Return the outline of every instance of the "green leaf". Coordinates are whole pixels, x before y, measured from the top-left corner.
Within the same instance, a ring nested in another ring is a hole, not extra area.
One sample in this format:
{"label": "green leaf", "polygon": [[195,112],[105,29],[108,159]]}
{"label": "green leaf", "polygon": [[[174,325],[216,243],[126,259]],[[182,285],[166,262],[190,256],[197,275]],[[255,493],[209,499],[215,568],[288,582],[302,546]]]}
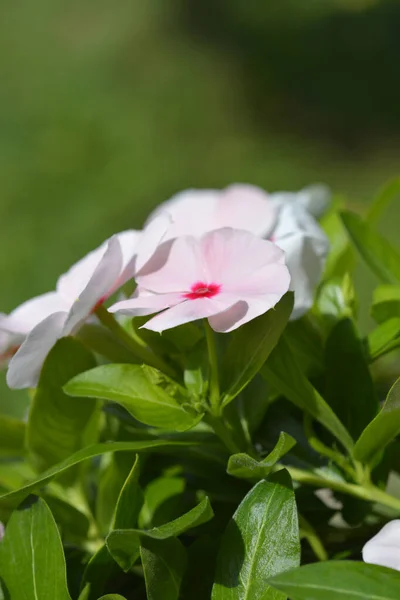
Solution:
{"label": "green leaf", "polygon": [[400,574],[396,571],[375,565],[352,561],[328,561],[308,565],[273,577],[269,582],[273,587],[283,592],[293,600],[342,600],[398,600],[400,596]]}
{"label": "green leaf", "polygon": [[387,183],[372,202],[368,209],[367,218],[368,222],[372,224],[377,223],[380,219],[384,211],[387,207],[396,197],[400,195],[400,178],[398,177]]}
{"label": "green leaf", "polygon": [[263,479],[270,473],[274,466],[297,442],[288,434],[281,432],[277,443],[273,450],[262,461],[258,461],[246,454],[242,453],[232,455],[229,459],[227,470],[228,474],[239,478],[250,479]]}
{"label": "green leaf", "polygon": [[268,382],[270,382],[277,391],[301,409],[309,414],[327,428],[343,445],[351,453],[353,446],[353,441],[347,430],[326,402],[303,374],[296,361],[289,344],[283,335],[277,347],[272,353],[261,372]]}
{"label": "green leaf", "polygon": [[140,471],[139,455],[137,455],[135,462],[120,492],[116,506],[112,525],[112,529],[126,529],[135,526],[137,522],[139,514],[143,504],[143,494],[138,483],[139,479]]}
{"label": "green leaf", "polygon": [[376,322],[381,323],[393,317],[400,318],[400,286],[396,285],[381,285],[374,289],[373,294],[373,300],[371,308],[371,313]]}
{"label": "green leaf", "polygon": [[137,420],[148,425],[179,431],[184,431],[192,427],[200,420],[202,415],[195,415],[186,411],[175,398],[179,398],[188,403],[186,391],[177,384],[155,369],[144,365],[110,364],[93,369],[75,377],[63,387],[67,395],[100,398],[118,403],[128,410]]}
{"label": "green leaf", "polygon": [[222,403],[223,407],[230,403],[252,379],[261,368],[276,345],[289,319],[293,308],[294,296],[292,292],[288,292],[273,309],[235,330],[231,336],[231,341],[224,356],[221,369],[223,380],[223,387],[224,391]]}
{"label": "green leaf", "polygon": [[366,426],[376,415],[379,409],[378,401],[362,343],[358,336],[353,323],[350,319],[345,319],[338,322],[331,331],[326,344],[326,384],[324,397],[354,439],[358,437]]}
{"label": "green leaf", "polygon": [[284,600],[285,596],[277,592],[270,587],[268,580],[274,575],[298,566],[300,561],[300,550],[299,533],[296,504],[290,478],[286,470],[274,474],[270,481],[263,480],[256,484],[242,501],[228,525],[223,537],[218,557],[215,580],[211,600]]}
{"label": "green leaf", "polygon": [[96,364],[93,355],[78,341],[71,337],[64,337],[57,342],[48,355],[44,363],[37,388],[29,414],[27,430],[27,444],[35,459],[35,463],[40,472],[65,459],[88,443],[85,439],[88,427],[96,409],[97,404],[95,400],[86,401],[81,398],[69,398],[62,390],[62,386],[71,378],[81,372],[92,368]]}
{"label": "green leaf", "polygon": [[13,457],[22,456],[25,452],[25,441],[26,427],[25,423],[7,415],[0,415],[0,456],[15,456]]}
{"label": "green leaf", "polygon": [[182,503],[182,493],[184,492],[186,483],[184,477],[172,477],[162,476],[151,481],[146,487],[144,491],[144,503],[138,519],[139,525],[141,529],[159,525],[173,519],[176,515],[176,512]]}
{"label": "green leaf", "polygon": [[117,564],[111,556],[105,544],[91,557],[91,558],[87,564],[82,579],[82,585],[83,589],[81,593],[85,593],[84,600],[95,600],[103,591],[108,581],[114,577],[119,573],[121,573]]}
{"label": "green leaf", "polygon": [[148,538],[141,539],[140,553],[145,580],[147,596],[148,600],[178,600],[180,593],[181,584],[186,565],[187,560],[185,548],[178,539],[172,538],[161,541]]}
{"label": "green leaf", "polygon": [[383,283],[396,284],[400,283],[400,255],[394,247],[382,236],[374,230],[356,214],[349,212],[342,212],[341,217],[351,239],[363,259],[372,271]]}
{"label": "green leaf", "polygon": [[0,495],[0,506],[13,507],[15,506],[30,494],[40,489],[54,478],[77,464],[81,462],[108,452],[127,451],[133,451],[137,452],[154,449],[167,446],[185,446],[190,445],[190,443],[165,440],[153,440],[149,441],[125,442],[115,442],[95,444],[81,450],[72,455],[67,459],[43,473],[37,478],[18,489],[8,493]]}
{"label": "green leaf", "polygon": [[373,330],[368,336],[367,341],[368,351],[370,360],[375,360],[381,356],[400,346],[400,317],[394,317],[384,322]]}
{"label": "green leaf", "polygon": [[125,597],[122,596],[118,594],[107,594],[97,599],[100,600],[126,600]]}
{"label": "green leaf", "polygon": [[388,394],[385,402],[379,414],[366,427],[358,439],[354,448],[354,456],[357,460],[368,463],[373,462],[375,456],[387,446],[400,432],[400,377],[393,385]]}
{"label": "green leaf", "polygon": [[6,596],[13,600],[71,600],[66,583],[66,569],[62,545],[58,529],[50,510],[41,498],[31,497],[24,502],[13,514],[7,526],[5,536],[0,546],[0,575]]}
{"label": "green leaf", "polygon": [[318,294],[316,304],[315,311],[323,316],[335,322],[344,318],[353,316],[356,308],[356,298],[352,280],[347,272],[341,279],[331,279],[322,286]]}
{"label": "green leaf", "polygon": [[354,251],[349,242],[347,234],[339,215],[338,210],[345,207],[345,201],[334,203],[336,204],[321,220],[321,224],[329,238],[330,246],[330,250],[325,264],[324,277],[324,281],[337,277],[342,277],[345,273],[352,272],[355,266],[355,260]]}
{"label": "green leaf", "polygon": [[82,326],[77,334],[78,339],[88,348],[97,354],[101,355],[111,362],[116,363],[136,363],[135,358],[131,352],[107,329],[104,326],[93,323],[85,323],[83,327]]}
{"label": "green leaf", "polygon": [[191,510],[180,517],[170,522],[160,526],[145,530],[135,529],[115,530],[110,533],[106,540],[107,546],[111,554],[119,565],[126,571],[130,569],[138,557],[140,546],[140,538],[147,537],[158,540],[164,540],[173,537],[179,536],[187,530],[202,524],[213,518],[213,512],[210,504],[208,498],[204,498],[198,505]]}

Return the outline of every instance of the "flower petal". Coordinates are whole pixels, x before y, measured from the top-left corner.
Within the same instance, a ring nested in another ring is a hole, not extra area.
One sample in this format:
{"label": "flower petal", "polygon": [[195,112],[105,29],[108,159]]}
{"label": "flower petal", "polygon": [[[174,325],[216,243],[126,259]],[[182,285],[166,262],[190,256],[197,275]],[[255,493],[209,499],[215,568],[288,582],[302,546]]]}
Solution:
{"label": "flower petal", "polygon": [[117,236],[114,236],[108,241],[106,250],[97,266],[81,292],[79,297],[72,306],[65,326],[67,335],[76,331],[77,329],[93,311],[97,304],[107,298],[112,291],[115,283],[116,275],[121,272],[122,266],[122,256],[121,247]]}
{"label": "flower petal", "polygon": [[139,272],[147,263],[163,240],[172,222],[171,216],[167,213],[161,213],[149,222],[141,233],[137,246],[137,253],[135,265],[136,272]]}
{"label": "flower petal", "polygon": [[223,190],[204,189],[206,190],[190,189],[179,193],[163,204],[150,216],[150,221],[164,212],[168,213],[172,218],[172,224],[163,240],[168,240],[184,235],[190,235],[198,237],[209,231],[225,227],[244,229],[260,236],[267,235],[272,229],[276,220],[276,208],[264,191],[258,187],[246,184],[234,184]]}
{"label": "flower petal", "polygon": [[9,314],[0,319],[0,329],[17,335],[22,339],[39,323],[46,317],[55,312],[68,310],[70,306],[67,301],[56,292],[49,292],[31,299],[23,303]]}
{"label": "flower petal", "polygon": [[331,201],[332,194],[329,188],[323,184],[315,184],[302,189],[297,192],[278,192],[271,194],[270,198],[275,203],[280,204],[295,203],[299,204],[310,213],[313,217],[317,218],[321,217],[328,208]]}
{"label": "flower petal", "polygon": [[[207,265],[209,283],[213,282],[222,284],[224,291],[229,292],[246,289],[248,282],[251,287],[257,278],[257,272],[261,269],[265,269],[267,265],[281,266],[283,272],[287,271],[284,265],[284,253],[274,243],[261,239],[246,231],[226,228],[208,233],[201,238],[201,244],[202,262]],[[264,292],[269,290],[264,288]]]}
{"label": "flower petal", "polygon": [[209,275],[201,254],[201,247],[195,237],[183,236],[176,239],[172,242],[166,242],[161,245],[142,271],[136,278],[138,285],[147,290],[158,293],[168,293],[187,292],[196,281],[203,279],[207,282]]}
{"label": "flower petal", "polygon": [[109,312],[122,314],[132,316],[143,316],[151,314],[170,307],[183,301],[182,294],[171,293],[169,294],[139,295],[130,299],[117,302],[109,308]]}
{"label": "flower petal", "polygon": [[368,563],[384,566],[395,569],[400,570],[400,520],[393,520],[385,525],[379,532],[364,545],[362,552],[363,560]]}
{"label": "flower petal", "polygon": [[134,277],[136,268],[136,254],[137,248],[141,235],[141,231],[131,230],[126,230],[115,235],[120,245],[122,256],[121,274],[115,273],[115,281],[113,284],[113,288],[110,292],[110,294],[126,283],[130,279]]}
{"label": "flower petal", "polygon": [[[143,327],[153,331],[160,332],[190,322],[203,318],[206,318],[228,309],[231,305],[230,303],[232,299],[227,300],[226,298],[201,298],[194,300],[187,300],[168,309],[148,321]],[[238,299],[234,299],[235,304]]]}
{"label": "flower petal", "polygon": [[57,312],[50,315],[35,327],[28,335],[19,349],[10,361],[7,374],[7,383],[11,389],[19,389],[36,386],[43,363],[50,350],[59,338],[63,336],[64,326],[68,316],[68,312]]}
{"label": "flower petal", "polygon": [[313,304],[315,288],[319,283],[325,264],[325,260],[329,250],[329,242],[325,234],[311,215],[300,205],[287,203],[281,206],[277,225],[274,231],[274,241],[285,253],[287,266],[291,275],[291,288],[295,293],[295,301],[294,310],[291,318],[296,319],[302,316]]}

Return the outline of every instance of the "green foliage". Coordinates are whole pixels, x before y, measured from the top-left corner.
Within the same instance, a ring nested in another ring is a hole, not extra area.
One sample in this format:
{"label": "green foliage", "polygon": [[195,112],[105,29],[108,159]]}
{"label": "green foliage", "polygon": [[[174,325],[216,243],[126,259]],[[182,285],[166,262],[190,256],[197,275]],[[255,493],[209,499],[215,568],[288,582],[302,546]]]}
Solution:
{"label": "green foliage", "polygon": [[[143,318],[122,321],[125,336],[132,335],[154,362],[171,368],[172,378],[152,367],[133,363],[126,346],[93,323],[85,326],[78,336],[60,339],[46,358],[37,389],[29,392],[29,410],[24,421],[0,412],[0,519],[7,525],[4,540],[0,542],[0,598],[7,600],[183,600],[325,600],[336,599],[397,600],[400,596],[400,576],[396,571],[359,562],[362,547],[388,519],[400,516],[398,440],[400,433],[399,389],[400,307],[398,250],[376,231],[376,222],[398,188],[394,183],[377,199],[366,220],[345,210],[343,201],[323,219],[334,246],[311,310],[299,320],[290,321],[294,294],[288,293],[273,309],[230,334],[219,334],[207,343],[200,323],[185,325],[160,335],[140,328]],[[360,322],[357,312],[368,308],[353,274],[356,259],[361,258],[379,279],[369,308],[374,320],[367,332]]]}

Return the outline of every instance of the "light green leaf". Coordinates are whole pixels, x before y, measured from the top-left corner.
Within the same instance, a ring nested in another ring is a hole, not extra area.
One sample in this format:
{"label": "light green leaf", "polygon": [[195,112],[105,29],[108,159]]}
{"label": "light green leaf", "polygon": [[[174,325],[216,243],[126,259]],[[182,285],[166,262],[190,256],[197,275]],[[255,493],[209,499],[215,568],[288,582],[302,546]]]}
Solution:
{"label": "light green leaf", "polygon": [[351,239],[361,256],[374,274],[384,283],[393,284],[398,284],[400,281],[400,255],[394,247],[382,236],[369,227],[370,226],[357,215],[350,212],[342,212],[341,217]]}
{"label": "light green leaf", "polygon": [[277,443],[273,450],[262,461],[258,461],[246,454],[242,453],[233,455],[229,458],[227,470],[228,474],[239,478],[250,479],[263,479],[269,474],[274,466],[297,442],[288,434],[281,432]]}
{"label": "light green leaf", "polygon": [[124,442],[115,442],[95,444],[81,450],[72,455],[67,459],[43,473],[38,477],[32,481],[27,483],[19,489],[0,495],[0,506],[14,507],[28,495],[40,489],[54,478],[64,472],[68,469],[81,462],[108,452],[127,451],[133,451],[137,452],[149,450],[172,445],[185,446],[190,445],[190,443],[165,440],[152,440],[150,441]]}
{"label": "light green leaf", "polygon": [[400,286],[396,285],[381,285],[374,289],[373,294],[373,300],[371,308],[371,313],[376,322],[381,323],[391,318],[400,318]]}
{"label": "light green leaf", "polygon": [[396,571],[375,565],[352,561],[327,561],[312,564],[284,573],[274,576],[269,582],[273,587],[283,592],[293,600],[398,600],[400,596],[400,574]]}
{"label": "light green leaf", "polygon": [[78,339],[88,348],[97,354],[101,355],[111,362],[116,363],[136,363],[135,358],[131,352],[107,329],[104,326],[93,323],[85,323],[84,325],[77,334]]}
{"label": "light green leaf", "polygon": [[122,596],[118,594],[107,594],[98,599],[99,600],[126,600],[125,597]]}
{"label": "light green leaf", "polygon": [[343,201],[336,202],[334,207],[321,219],[321,224],[329,238],[330,246],[330,250],[325,264],[324,281],[337,277],[342,277],[345,273],[352,272],[355,266],[355,260],[354,251],[349,242],[347,234],[337,210],[344,208],[346,203]]}
{"label": "light green leaf", "polygon": [[141,529],[167,522],[175,517],[170,514],[175,513],[182,501],[181,496],[185,488],[186,482],[183,477],[172,477],[162,476],[152,480],[146,487],[144,491],[144,503],[138,519],[139,525]]}
{"label": "light green leaf", "polygon": [[25,441],[26,427],[25,423],[9,416],[0,414],[0,456],[15,456],[13,457],[22,456],[25,452]]}
{"label": "light green leaf", "polygon": [[372,224],[377,223],[380,219],[384,211],[393,200],[398,196],[400,196],[400,178],[398,177],[393,179],[387,183],[374,199],[368,209],[367,218],[368,222]]}
{"label": "light green leaf", "polygon": [[0,546],[0,575],[6,596],[13,600],[71,600],[67,587],[65,562],[62,545],[58,529],[50,510],[41,498],[31,497],[26,500],[13,514],[7,526],[5,536]]}
{"label": "light green leaf", "polygon": [[326,361],[326,381],[324,397],[354,439],[358,437],[366,426],[376,415],[379,409],[379,405],[364,349],[364,348],[351,319],[344,319],[335,324],[327,340],[325,353]]}
{"label": "light green leaf", "polygon": [[126,571],[130,569],[138,557],[140,546],[140,538],[147,537],[158,540],[164,540],[173,537],[179,536],[187,530],[202,524],[213,518],[213,512],[210,504],[208,498],[204,498],[198,505],[191,510],[180,517],[170,522],[160,526],[145,530],[135,529],[115,530],[110,533],[106,540],[109,551],[119,565]]}
{"label": "light green leaf", "polygon": [[212,593],[212,600],[285,600],[285,596],[271,588],[268,581],[272,576],[298,566],[300,562],[300,552],[299,531],[295,498],[288,471],[280,471],[273,476],[270,481],[263,480],[256,484],[243,500],[233,516],[224,534],[218,556],[215,580]]}
{"label": "light green leaf", "polygon": [[367,426],[361,434],[354,448],[354,457],[358,460],[364,462],[372,462],[375,456],[387,446],[400,432],[400,377],[393,385],[388,394],[385,402],[380,412]]}
{"label": "light green leaf", "polygon": [[96,364],[93,355],[78,341],[71,337],[64,337],[57,342],[45,360],[29,414],[27,430],[27,446],[34,457],[37,468],[42,471],[65,459],[89,443],[85,438],[88,428],[96,410],[96,400],[85,401],[81,398],[70,398],[62,390],[62,386],[75,375],[92,368]]}
{"label": "light green leaf", "polygon": [[225,390],[223,394],[222,405],[225,406],[234,399],[253,378],[265,362],[278,341],[290,317],[293,307],[294,297],[292,292],[288,292],[273,309],[235,330],[232,334],[231,341],[225,354],[221,368],[223,383],[222,389]]}
{"label": "light green leaf", "polygon": [[353,441],[347,430],[326,402],[303,374],[297,363],[294,355],[286,339],[283,335],[278,345],[261,371],[262,375],[270,382],[277,391],[298,407],[309,414],[327,428],[343,445],[351,453],[353,446]]}
{"label": "light green leaf", "polygon": [[185,548],[178,539],[172,538],[161,541],[148,538],[142,538],[141,542],[140,551],[146,586],[147,600],[179,600],[181,583],[186,566],[187,559]]}
{"label": "light green leaf", "polygon": [[374,360],[400,346],[400,317],[394,317],[384,322],[373,330],[368,336],[367,343],[370,360]]}
{"label": "light green leaf", "polygon": [[148,425],[179,431],[184,431],[192,427],[200,420],[202,415],[187,412],[175,398],[179,398],[183,402],[189,402],[186,390],[155,369],[145,365],[110,364],[93,369],[75,377],[64,386],[64,390],[68,395],[98,398],[119,403],[125,408],[139,421]]}

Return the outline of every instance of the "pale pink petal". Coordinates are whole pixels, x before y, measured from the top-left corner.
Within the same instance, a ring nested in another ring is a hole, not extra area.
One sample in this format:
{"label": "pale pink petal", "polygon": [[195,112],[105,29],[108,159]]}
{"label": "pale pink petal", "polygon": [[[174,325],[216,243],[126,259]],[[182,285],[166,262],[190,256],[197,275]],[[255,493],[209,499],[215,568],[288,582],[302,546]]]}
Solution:
{"label": "pale pink petal", "polygon": [[264,268],[269,264],[273,265],[280,264],[284,268],[284,254],[275,244],[261,239],[246,231],[227,228],[211,232],[203,236],[200,243],[204,263],[208,265],[209,279],[208,283],[214,282],[222,284],[223,290],[229,292],[242,288],[260,268]]}
{"label": "pale pink petal", "polygon": [[150,217],[150,221],[164,212],[169,214],[172,218],[172,224],[163,240],[169,240],[184,235],[190,235],[198,237],[209,231],[225,227],[240,228],[261,236],[268,235],[274,225],[276,218],[276,208],[270,201],[268,195],[258,187],[245,184],[234,184],[222,190],[203,189],[205,190],[191,189],[179,193],[159,206]]}
{"label": "pale pink petal", "polygon": [[35,327],[29,334],[19,349],[10,361],[7,376],[7,382],[10,388],[19,389],[36,386],[44,360],[51,349],[58,339],[63,336],[64,327],[68,314],[67,312],[57,312],[50,315]]}
{"label": "pale pink petal", "polygon": [[210,317],[209,320],[210,325],[216,332],[229,332],[265,313],[276,305],[282,297],[283,293],[287,292],[288,286],[287,284],[285,292],[281,293],[249,296],[243,296],[227,310]]}
{"label": "pale pink petal", "polygon": [[[200,319],[209,317],[227,309],[232,305],[232,298],[224,298],[221,296],[210,298],[201,298],[194,300],[187,300],[168,309],[148,321],[143,327],[153,331],[160,332],[180,325],[186,323]],[[234,299],[233,302],[236,303],[238,299]]]}
{"label": "pale pink petal", "polygon": [[106,250],[100,261],[85,286],[80,295],[71,308],[66,325],[66,335],[74,333],[77,329],[86,319],[96,307],[96,306],[107,298],[113,289],[116,275],[121,272],[122,264],[122,256],[121,247],[116,235],[108,241]]}
{"label": "pale pink petal", "polygon": [[130,316],[145,316],[173,306],[183,301],[182,294],[170,293],[168,294],[141,295],[129,299],[117,302],[109,308],[109,312],[122,314]]}
{"label": "pale pink petal", "polygon": [[58,279],[56,288],[60,295],[72,303],[77,299],[85,288],[105,253],[108,246],[108,240],[96,249],[92,251],[76,263],[64,274]]}
{"label": "pale pink petal", "polygon": [[197,281],[203,279],[206,281],[209,277],[209,273],[201,255],[201,248],[198,242],[194,237],[184,236],[178,238],[171,243],[167,242],[161,245],[153,257],[148,263],[140,274],[136,278],[138,285],[144,289],[158,293],[183,292],[190,291],[192,285]]}
{"label": "pale pink petal", "polygon": [[364,545],[362,552],[363,560],[368,563],[379,565],[398,570],[400,570],[400,520],[394,520],[384,525],[379,532]]}
{"label": "pale pink petal", "polygon": [[135,263],[135,269],[137,273],[145,266],[165,237],[168,229],[171,226],[172,220],[171,216],[167,213],[162,213],[150,221],[149,222],[141,233],[137,245],[137,252]]}
{"label": "pale pink petal", "polygon": [[119,242],[121,248],[122,258],[122,265],[121,272],[117,278],[120,286],[133,277],[135,272],[136,253],[138,245],[142,235],[140,231],[132,230],[126,230],[115,235]]}
{"label": "pale pink petal", "polygon": [[277,211],[275,205],[271,202],[268,194],[260,188],[249,184],[234,184],[221,191],[217,209],[217,220],[219,223],[219,227],[229,227],[246,230],[260,237],[268,236],[275,224],[277,216]]}
{"label": "pale pink petal", "polygon": [[8,315],[3,317],[0,321],[0,329],[11,333],[18,334],[23,338],[39,323],[46,317],[55,312],[69,310],[70,305],[65,299],[55,292],[50,292],[45,294],[35,297],[23,303]]}
{"label": "pale pink petal", "polygon": [[270,195],[270,199],[274,202],[281,203],[298,203],[310,213],[313,217],[317,218],[321,217],[328,208],[331,202],[332,194],[329,188],[324,184],[314,184],[299,191],[293,192],[276,192]]}

